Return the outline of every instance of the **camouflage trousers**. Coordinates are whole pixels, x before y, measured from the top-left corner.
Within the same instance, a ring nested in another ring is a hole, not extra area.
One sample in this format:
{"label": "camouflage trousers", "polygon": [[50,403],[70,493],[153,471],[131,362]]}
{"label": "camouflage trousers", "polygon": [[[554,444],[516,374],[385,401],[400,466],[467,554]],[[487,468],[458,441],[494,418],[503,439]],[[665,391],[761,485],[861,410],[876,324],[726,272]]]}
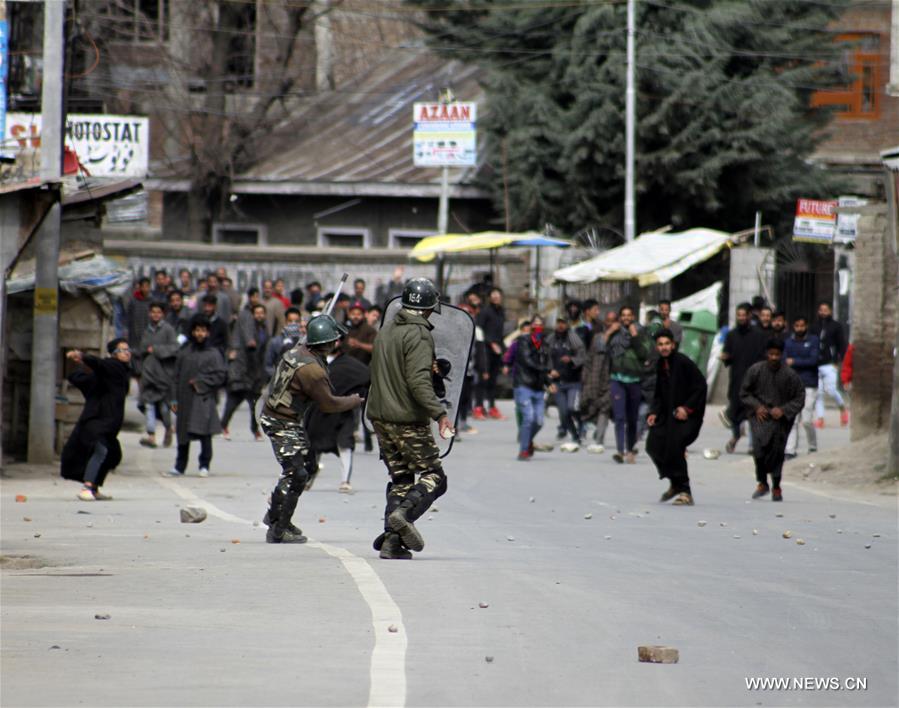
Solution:
{"label": "camouflage trousers", "polygon": [[311,469],[315,464],[315,457],[311,452],[305,428],[302,422],[287,421],[263,414],[259,419],[259,423],[265,433],[270,439],[275,457],[281,467],[281,473],[272,495],[270,514],[272,521],[281,519],[287,524],[303,491]]}
{"label": "camouflage trousers", "polygon": [[385,529],[387,517],[400,506],[406,508],[406,517],[413,522],[422,516],[436,499],[447,491],[447,480],[439,459],[439,451],[428,424],[403,424],[372,421],[379,445],[381,457],[387,467],[390,478],[386,490]]}

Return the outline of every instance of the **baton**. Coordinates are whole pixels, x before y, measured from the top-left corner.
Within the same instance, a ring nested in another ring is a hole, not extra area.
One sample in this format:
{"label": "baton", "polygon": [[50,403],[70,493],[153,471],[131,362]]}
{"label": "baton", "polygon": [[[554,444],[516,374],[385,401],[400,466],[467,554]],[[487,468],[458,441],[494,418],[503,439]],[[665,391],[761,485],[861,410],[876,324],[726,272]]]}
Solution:
{"label": "baton", "polygon": [[348,274],[345,272],[342,276],[340,281],[334,294],[322,314],[330,316],[334,308],[343,287],[346,283],[348,279]]}

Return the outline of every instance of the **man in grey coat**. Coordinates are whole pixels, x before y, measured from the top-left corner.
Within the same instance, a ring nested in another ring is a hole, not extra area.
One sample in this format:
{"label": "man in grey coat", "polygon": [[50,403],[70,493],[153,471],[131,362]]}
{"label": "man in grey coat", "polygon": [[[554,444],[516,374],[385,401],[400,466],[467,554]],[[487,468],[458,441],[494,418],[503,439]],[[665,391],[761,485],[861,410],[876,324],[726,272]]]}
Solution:
{"label": "man in grey coat", "polygon": [[167,447],[171,446],[173,433],[170,408],[168,404],[171,394],[176,357],[180,348],[175,330],[164,319],[164,310],[161,302],[152,302],[148,309],[149,322],[141,339],[140,348],[140,357],[143,363],[140,381],[140,393],[139,398],[146,420],[146,435],[139,441],[144,447],[157,448],[155,435],[157,419],[161,419],[164,426],[163,446]]}
{"label": "man in grey coat", "polygon": [[195,315],[191,320],[190,341],[180,352],[176,362],[174,396],[171,409],[177,413],[176,431],[178,440],[176,463],[167,476],[182,476],[186,470],[191,440],[199,440],[201,447],[199,458],[199,476],[208,477],[212,454],[212,436],[221,432],[220,420],[216,408],[216,392],[225,383],[227,372],[224,360],[219,350],[208,343],[209,325],[207,318],[202,315]]}

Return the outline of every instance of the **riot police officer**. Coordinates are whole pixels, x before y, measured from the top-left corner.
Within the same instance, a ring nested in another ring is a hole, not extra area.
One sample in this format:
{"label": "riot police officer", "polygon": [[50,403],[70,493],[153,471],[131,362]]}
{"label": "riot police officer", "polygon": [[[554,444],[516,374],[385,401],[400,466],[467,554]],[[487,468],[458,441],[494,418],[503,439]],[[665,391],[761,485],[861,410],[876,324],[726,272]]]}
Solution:
{"label": "riot police officer", "polygon": [[416,278],[406,282],[401,298],[402,307],[391,321],[385,322],[375,342],[371,366],[371,385],[367,412],[377,436],[383,460],[390,476],[386,491],[385,530],[375,541],[374,546],[384,559],[409,559],[412,551],[423,551],[424,540],[413,524],[447,488],[446,478],[439,459],[439,451],[430,428],[430,421],[437,421],[441,436],[448,437],[454,433],[446,410],[435,392],[432,374],[436,366],[435,347],[428,319],[432,312],[440,312],[439,295],[433,284],[425,278]]}
{"label": "riot police officer", "polygon": [[273,375],[259,422],[266,435],[270,438],[275,456],[282,469],[280,477],[271,495],[270,507],[263,521],[269,526],[266,538],[267,543],[304,543],[307,539],[291,520],[309,474],[315,471],[316,462],[307,437],[304,421],[306,413],[311,406],[317,404],[323,413],[338,413],[361,406],[362,398],[357,395],[338,397],[333,394],[327,371],[326,357],[336,349],[343,333],[342,328],[330,315],[319,315],[308,322],[306,343],[297,345],[282,356]]}

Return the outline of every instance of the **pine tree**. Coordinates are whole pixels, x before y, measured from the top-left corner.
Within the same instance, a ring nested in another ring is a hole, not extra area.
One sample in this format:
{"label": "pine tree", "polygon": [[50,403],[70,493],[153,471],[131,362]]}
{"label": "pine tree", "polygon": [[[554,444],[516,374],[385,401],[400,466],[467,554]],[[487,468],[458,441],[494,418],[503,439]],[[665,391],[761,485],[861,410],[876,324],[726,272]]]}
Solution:
{"label": "pine tree", "polygon": [[[839,50],[826,27],[843,10],[845,0],[819,4],[793,0],[637,0],[637,164],[638,228],[645,230],[669,224],[678,229],[701,225],[734,230],[749,226],[756,208],[773,217],[788,218],[797,197],[832,193],[832,178],[808,162],[829,115],[809,108],[810,93],[839,79],[835,70]],[[462,1],[413,0],[427,11],[426,29],[434,49],[483,67],[488,104],[479,127],[487,131],[488,183],[500,211],[508,188],[512,228],[539,228],[550,222],[572,233],[590,224],[621,228],[624,185],[624,111],[626,56],[626,7],[624,2],[587,0],[578,3]]]}

